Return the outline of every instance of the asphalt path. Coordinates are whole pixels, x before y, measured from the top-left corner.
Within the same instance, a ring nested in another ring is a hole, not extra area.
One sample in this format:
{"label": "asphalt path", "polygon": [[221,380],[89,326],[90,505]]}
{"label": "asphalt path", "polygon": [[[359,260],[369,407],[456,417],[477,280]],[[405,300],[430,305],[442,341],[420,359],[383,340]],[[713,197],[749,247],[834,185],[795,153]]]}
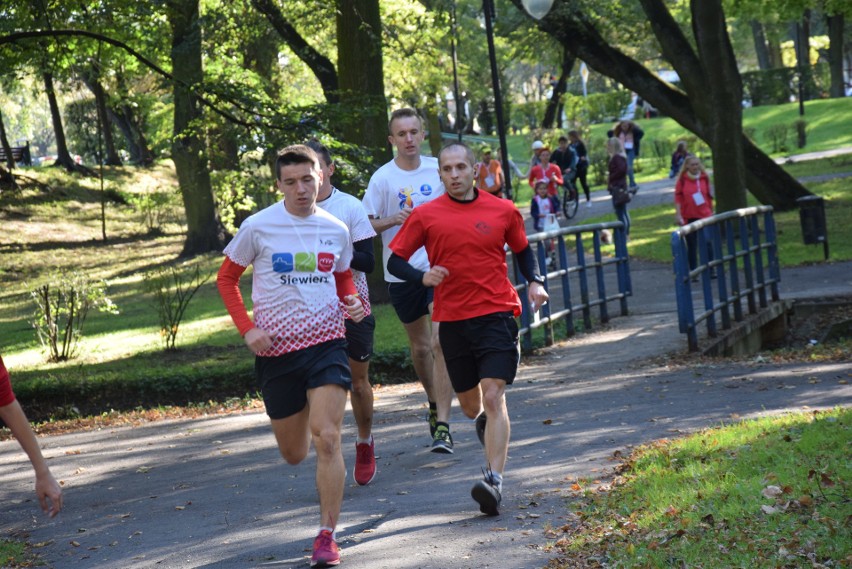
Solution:
{"label": "asphalt path", "polygon": [[[372,484],[359,488],[352,479],[355,429],[351,413],[347,412],[343,434],[345,459],[349,470],[338,534],[344,567],[355,569],[407,568],[430,569],[464,568],[539,569],[549,561],[550,529],[567,523],[574,484],[606,483],[621,456],[637,445],[740,419],[795,410],[812,410],[852,404],[850,363],[775,364],[758,357],[737,361],[674,366],[665,355],[685,351],[685,339],[678,333],[670,266],[632,262],[630,315],[613,318],[610,324],[524,358],[515,384],[507,392],[513,431],[500,516],[483,517],[469,495],[485,461],[472,425],[455,406],[451,418],[456,452],[452,455],[430,454],[425,399],[419,386],[412,384],[376,388],[375,431],[379,472]],[[45,567],[109,569],[174,568],[307,568],[318,519],[313,452],[301,466],[288,466],[279,456],[265,415],[259,411],[52,436],[40,439],[52,470],[65,489],[65,509],[55,520],[43,517],[34,498],[31,467],[15,441],[0,442],[0,536],[24,539],[36,545]],[[813,265],[782,272],[782,298],[852,296],[852,262]],[[636,199],[637,205],[649,200],[671,201],[670,183],[643,184]],[[611,209],[606,192],[595,192],[593,208],[580,208],[580,217]]]}

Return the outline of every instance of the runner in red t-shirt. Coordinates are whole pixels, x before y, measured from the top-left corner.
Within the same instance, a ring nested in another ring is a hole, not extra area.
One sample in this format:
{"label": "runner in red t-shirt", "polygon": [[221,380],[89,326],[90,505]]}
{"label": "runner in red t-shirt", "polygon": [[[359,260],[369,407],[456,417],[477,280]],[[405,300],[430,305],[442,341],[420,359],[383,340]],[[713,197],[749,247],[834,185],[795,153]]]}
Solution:
{"label": "runner in red t-shirt", "polygon": [[[504,246],[508,244],[519,260],[524,277],[529,281],[528,298],[535,311],[548,299],[524,230],[523,218],[513,203],[474,188],[475,160],[472,150],[461,142],[451,142],[439,153],[439,170],[446,194],[415,209],[390,244],[389,271],[398,278],[435,288],[433,320],[440,323],[439,338],[452,384],[463,411],[469,418],[476,418],[477,432],[484,446],[487,463],[485,478],[474,485],[472,495],[486,515],[498,515],[501,498],[503,472],[507,458],[510,426],[505,397],[505,387],[513,382],[518,366],[518,329],[515,317],[521,313],[520,300],[508,277]],[[406,260],[421,246],[425,246],[431,265],[425,272],[412,267]]]}

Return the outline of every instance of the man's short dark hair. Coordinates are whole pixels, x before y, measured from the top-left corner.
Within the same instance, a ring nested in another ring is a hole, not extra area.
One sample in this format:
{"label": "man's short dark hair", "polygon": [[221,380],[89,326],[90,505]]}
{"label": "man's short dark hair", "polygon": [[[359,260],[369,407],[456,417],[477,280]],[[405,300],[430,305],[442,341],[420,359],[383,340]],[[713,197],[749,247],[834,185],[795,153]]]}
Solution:
{"label": "man's short dark hair", "polygon": [[411,108],[407,107],[394,110],[391,114],[390,119],[388,123],[388,130],[389,134],[393,134],[392,129],[392,124],[396,119],[413,117],[418,119],[421,129],[423,125],[423,121],[416,109]]}
{"label": "man's short dark hair", "polygon": [[455,140],[451,140],[442,147],[438,155],[439,168],[441,164],[441,158],[445,150],[449,149],[453,147],[459,147],[464,149],[467,158],[472,167],[476,163],[475,156],[473,151],[468,145],[463,142]]}
{"label": "man's short dark hair", "polygon": [[280,181],[281,177],[281,169],[285,166],[296,164],[301,164],[308,163],[312,164],[319,170],[319,160],[315,151],[307,146],[301,145],[291,145],[279,151],[276,161],[276,176]]}
{"label": "man's short dark hair", "polygon": [[304,144],[313,150],[317,155],[329,167],[333,162],[331,157],[330,152],[326,146],[321,143],[318,139],[312,138]]}
{"label": "man's short dark hair", "polygon": [[563,135],[558,138],[558,142],[568,142],[568,138],[565,136]]}

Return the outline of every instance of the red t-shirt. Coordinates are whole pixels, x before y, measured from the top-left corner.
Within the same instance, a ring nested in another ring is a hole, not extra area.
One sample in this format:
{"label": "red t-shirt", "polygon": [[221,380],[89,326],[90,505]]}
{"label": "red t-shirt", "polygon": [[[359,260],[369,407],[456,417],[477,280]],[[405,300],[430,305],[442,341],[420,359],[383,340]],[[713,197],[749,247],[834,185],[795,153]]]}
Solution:
{"label": "red t-shirt", "polygon": [[520,298],[509,280],[504,247],[507,243],[513,252],[520,252],[528,245],[523,218],[515,205],[511,201],[498,198],[478,190],[476,198],[469,202],[458,202],[445,194],[430,202],[414,209],[390,245],[391,251],[407,260],[420,246],[425,246],[431,266],[444,266],[450,273],[434,291],[434,321],[456,321],[499,312],[512,311],[516,317],[521,311]]}
{"label": "red t-shirt", "polygon": [[4,364],[1,355],[0,358],[0,407],[8,405],[15,401],[15,397],[11,387],[10,376]]}
{"label": "red t-shirt", "polygon": [[558,185],[564,184],[564,180],[559,166],[551,162],[545,170],[540,164],[532,167],[529,173],[528,180],[533,189],[539,179],[544,179],[548,181],[548,196],[558,196]]}

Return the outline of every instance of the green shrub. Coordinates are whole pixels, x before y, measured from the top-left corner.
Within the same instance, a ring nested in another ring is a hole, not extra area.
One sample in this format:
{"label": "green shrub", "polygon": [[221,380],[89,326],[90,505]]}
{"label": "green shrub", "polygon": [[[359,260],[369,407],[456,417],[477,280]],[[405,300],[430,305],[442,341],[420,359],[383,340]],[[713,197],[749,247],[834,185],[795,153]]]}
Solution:
{"label": "green shrub", "polygon": [[167,192],[145,192],[140,194],[130,195],[127,199],[132,206],[140,215],[141,219],[141,223],[149,234],[163,234],[162,226],[172,220],[172,213],[175,206],[174,194]]}
{"label": "green shrub", "polygon": [[201,276],[199,266],[195,265],[194,270],[182,271],[173,266],[148,273],[144,284],[146,291],[153,294],[160,322],[160,333],[166,350],[175,350],[175,344],[181,322],[190,302],[200,287],[210,280],[211,274]]}
{"label": "green shrub", "polygon": [[32,323],[40,343],[48,352],[48,362],[65,361],[75,357],[78,341],[82,335],[83,327],[90,309],[94,308],[103,312],[118,314],[117,308],[106,295],[107,284],[103,281],[93,282],[83,273],[62,271],[51,276],[48,282],[30,289],[30,294],[36,305]]}
{"label": "green shrub", "polygon": [[772,153],[784,152],[788,150],[787,142],[788,134],[788,125],[779,123],[765,128],[764,137],[767,142],[771,144],[772,148]]}
{"label": "green shrub", "polygon": [[221,220],[225,227],[231,234],[235,233],[243,221],[252,213],[265,206],[270,204],[271,187],[269,178],[252,171],[213,171],[210,176]]}

